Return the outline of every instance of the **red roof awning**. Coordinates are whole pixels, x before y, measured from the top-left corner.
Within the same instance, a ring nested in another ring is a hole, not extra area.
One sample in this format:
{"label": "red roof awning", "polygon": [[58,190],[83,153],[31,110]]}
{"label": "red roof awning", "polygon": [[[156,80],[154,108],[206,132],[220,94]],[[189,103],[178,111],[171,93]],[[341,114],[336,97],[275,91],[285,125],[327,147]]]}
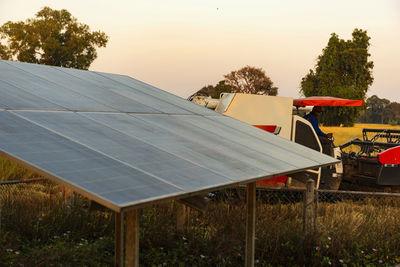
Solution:
{"label": "red roof awning", "polygon": [[353,100],[340,98],[325,96],[313,96],[311,97],[304,98],[298,99],[294,99],[293,101],[293,105],[296,106],[362,106],[363,104],[363,100]]}

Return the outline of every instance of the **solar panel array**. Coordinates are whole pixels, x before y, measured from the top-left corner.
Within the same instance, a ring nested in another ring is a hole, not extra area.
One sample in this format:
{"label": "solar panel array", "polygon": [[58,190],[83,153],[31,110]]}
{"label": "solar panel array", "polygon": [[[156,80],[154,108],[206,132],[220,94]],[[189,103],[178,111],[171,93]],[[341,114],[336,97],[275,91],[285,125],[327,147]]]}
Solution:
{"label": "solar panel array", "polygon": [[273,176],[334,163],[334,159],[263,131],[190,102],[127,76],[0,60],[0,150],[3,154],[68,186],[90,198],[116,211],[141,205],[157,200],[179,197]]}

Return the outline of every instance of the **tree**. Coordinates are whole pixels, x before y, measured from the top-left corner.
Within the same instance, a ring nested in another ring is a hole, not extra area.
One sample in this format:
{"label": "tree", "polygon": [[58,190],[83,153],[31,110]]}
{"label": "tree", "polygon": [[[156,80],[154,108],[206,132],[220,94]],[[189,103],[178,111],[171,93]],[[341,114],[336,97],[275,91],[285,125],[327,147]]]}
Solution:
{"label": "tree", "polygon": [[367,109],[366,110],[366,114],[369,121],[367,122],[377,123],[381,123],[381,125],[384,121],[384,111],[386,107],[390,104],[390,101],[384,98],[382,99],[375,95],[374,95],[370,97],[369,97],[366,102]]}
{"label": "tree", "polygon": [[227,85],[225,82],[225,80],[221,80],[216,86],[211,85],[205,86],[198,91],[197,91],[196,95],[207,96],[209,96],[213,98],[219,98],[221,93],[228,93],[232,92],[232,90],[231,86]]}
{"label": "tree", "polygon": [[273,86],[273,83],[269,77],[265,73],[263,69],[250,66],[246,66],[238,70],[232,72],[226,75],[224,75],[225,79],[225,83],[232,87],[232,92],[241,93],[252,94],[270,95],[277,96],[278,88]]}
{"label": "tree", "polygon": [[393,103],[390,103],[386,106],[385,107],[382,113],[383,123],[388,124],[395,125],[400,124],[400,104],[396,102],[391,102]]}
{"label": "tree", "polygon": [[221,93],[239,93],[256,94],[273,95],[277,95],[278,88],[273,86],[273,83],[269,77],[265,73],[261,68],[247,66],[237,71],[233,71],[225,76],[224,74],[225,79],[218,82],[216,86],[209,85],[202,88],[193,95],[211,96],[213,98],[219,98]]}
{"label": "tree", "polygon": [[[373,66],[373,62],[368,60],[369,55],[368,50],[370,44],[367,32],[360,29],[355,29],[352,34],[352,40],[347,40],[339,39],[338,35],[332,33],[327,46],[323,49],[322,53],[318,58],[315,70],[310,70],[308,74],[302,78],[300,92],[305,96],[330,96],[354,99],[365,99],[368,90],[373,81],[372,72]],[[321,117],[321,122],[325,125],[335,126],[342,124],[350,127],[359,116],[361,108],[347,107],[330,107],[325,109]]]}
{"label": "tree", "polygon": [[366,108],[363,114],[360,118],[360,121],[366,123],[392,124],[393,125],[400,124],[400,104],[396,102],[391,102],[387,99],[383,98],[382,99],[375,95],[373,95],[367,99],[366,104]]}
{"label": "tree", "polygon": [[107,35],[100,31],[91,32],[88,25],[80,23],[65,9],[59,10],[54,10],[48,7],[45,7],[37,13],[35,18],[27,19],[26,22],[14,22],[8,21],[0,27],[0,58],[10,60],[14,59],[19,61],[65,67],[83,69],[88,69],[90,65],[97,57],[96,47],[105,47],[107,43],[108,39]]}

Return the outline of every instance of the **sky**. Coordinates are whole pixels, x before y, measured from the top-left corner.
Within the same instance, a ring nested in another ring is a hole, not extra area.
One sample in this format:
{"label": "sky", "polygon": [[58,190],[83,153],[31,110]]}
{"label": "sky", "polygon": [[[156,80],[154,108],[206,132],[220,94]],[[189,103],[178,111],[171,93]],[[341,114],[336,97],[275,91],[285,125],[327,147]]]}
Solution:
{"label": "sky", "polygon": [[375,64],[373,71],[374,81],[367,94],[400,102],[400,0],[338,0],[334,1],[310,0],[295,1],[275,0],[219,0],[115,0],[0,0],[0,25],[8,21],[23,21],[34,16],[41,8],[48,6],[53,9],[66,9],[82,23],[89,25],[92,31],[102,30],[110,37],[107,47],[98,49],[98,58],[92,63],[90,70],[128,75],[142,81],[185,98],[207,85],[214,85],[230,72],[248,65],[262,68],[278,88],[278,96],[299,97],[300,83],[309,70],[314,68],[318,57],[329,40],[331,33],[337,33],[341,39],[351,39],[351,33],[356,28],[367,30],[367,34],[371,37],[370,58]]}

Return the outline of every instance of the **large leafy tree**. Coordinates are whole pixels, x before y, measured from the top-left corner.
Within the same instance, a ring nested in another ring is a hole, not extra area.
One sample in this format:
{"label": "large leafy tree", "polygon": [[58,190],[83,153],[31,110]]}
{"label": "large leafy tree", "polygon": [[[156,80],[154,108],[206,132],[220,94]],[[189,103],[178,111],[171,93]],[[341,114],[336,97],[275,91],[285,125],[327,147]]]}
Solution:
{"label": "large leafy tree", "polygon": [[369,123],[390,124],[394,125],[396,124],[400,124],[400,104],[396,102],[391,102],[387,99],[383,98],[379,98],[378,96],[374,95],[367,99],[366,104],[366,109],[362,113],[361,117],[359,119],[360,122]]}
{"label": "large leafy tree", "polygon": [[210,97],[215,98],[219,98],[221,93],[232,93],[230,92],[239,93],[255,94],[272,95],[277,95],[278,89],[277,87],[273,86],[273,83],[269,77],[265,73],[265,71],[260,68],[250,66],[246,66],[236,71],[233,71],[228,74],[224,75],[224,80],[219,81],[217,85],[214,86],[212,85],[205,86],[198,91],[194,95],[212,96]]}
{"label": "large leafy tree", "polygon": [[88,69],[91,63],[96,59],[97,55],[96,48],[106,46],[108,39],[107,35],[100,31],[91,32],[88,25],[80,23],[65,9],[59,10],[54,10],[48,7],[45,7],[36,14],[35,18],[28,19],[24,22],[14,22],[8,21],[0,27],[0,59],[6,59],[34,63],[83,69]]}
{"label": "large leafy tree", "polygon": [[382,116],[383,120],[382,122],[386,124],[388,124],[388,123],[393,125],[400,124],[400,104],[396,102],[391,102],[384,108]]}
{"label": "large leafy tree", "polygon": [[195,95],[204,96],[209,96],[213,98],[219,98],[221,93],[228,93],[232,92],[232,90],[231,86],[227,85],[225,82],[225,80],[222,80],[215,85],[216,86],[211,85],[205,86],[198,91],[197,91]]}
{"label": "large leafy tree", "polygon": [[262,68],[258,68],[250,66],[246,66],[236,71],[233,71],[226,75],[224,75],[225,79],[225,83],[232,87],[232,92],[241,93],[252,94],[270,95],[277,96],[278,88],[273,86],[273,83]]}
{"label": "large leafy tree", "polygon": [[382,99],[375,95],[369,97],[366,102],[366,111],[365,111],[367,119],[370,120],[367,122],[377,123],[381,123],[381,125],[384,121],[384,112],[386,108],[390,103],[391,102],[387,99],[383,98]]}
{"label": "large leafy tree", "polygon": [[[373,62],[368,60],[370,55],[368,51],[370,44],[370,38],[367,34],[367,32],[360,29],[355,29],[352,34],[352,39],[347,41],[339,38],[334,32],[331,36],[327,46],[323,49],[322,53],[318,58],[315,70],[310,70],[308,74],[302,78],[300,92],[305,96],[330,96],[354,99],[365,99],[368,90],[373,81],[372,72],[373,66]],[[325,125],[338,125],[351,126],[358,117],[362,108],[346,107],[332,107],[325,109],[321,117],[321,122]]]}

